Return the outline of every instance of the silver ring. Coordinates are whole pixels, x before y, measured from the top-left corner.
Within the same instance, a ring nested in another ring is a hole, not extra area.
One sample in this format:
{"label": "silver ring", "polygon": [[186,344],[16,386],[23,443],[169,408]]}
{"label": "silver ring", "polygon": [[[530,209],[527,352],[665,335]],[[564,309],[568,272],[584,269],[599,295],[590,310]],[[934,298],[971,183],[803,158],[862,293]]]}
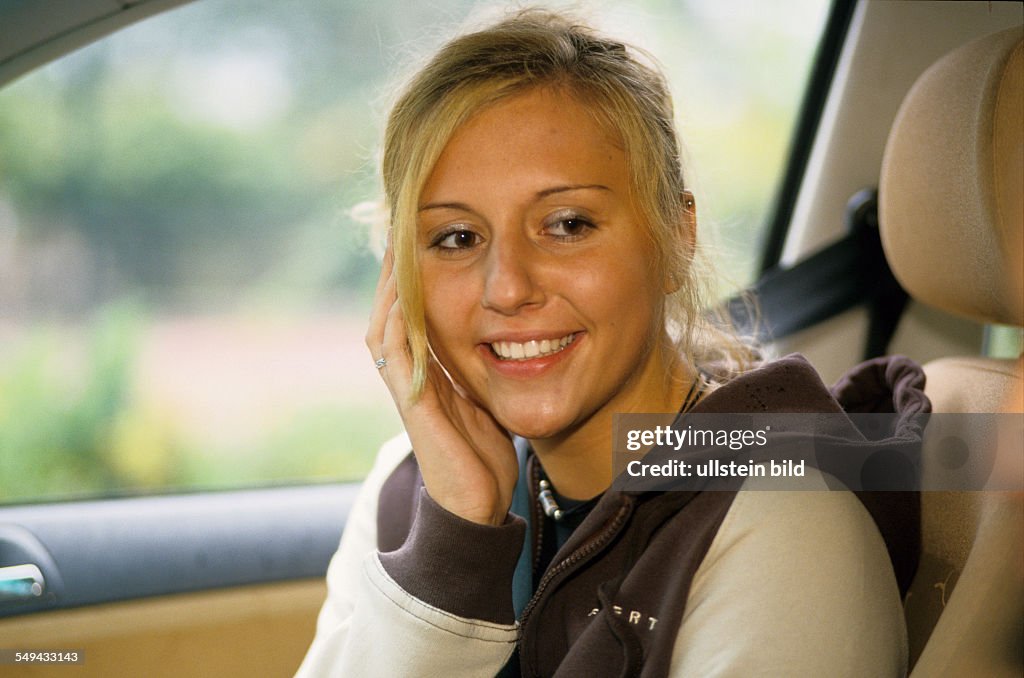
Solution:
{"label": "silver ring", "polygon": [[387,361],[383,356],[375,361],[375,367],[379,370],[383,368],[387,365]]}

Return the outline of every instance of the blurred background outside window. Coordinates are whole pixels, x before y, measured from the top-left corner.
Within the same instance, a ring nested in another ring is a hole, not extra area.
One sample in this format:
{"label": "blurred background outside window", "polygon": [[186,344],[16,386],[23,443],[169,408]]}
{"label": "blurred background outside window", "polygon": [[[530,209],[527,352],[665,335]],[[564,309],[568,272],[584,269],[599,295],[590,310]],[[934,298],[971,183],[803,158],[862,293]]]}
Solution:
{"label": "blurred background outside window", "polygon": [[[401,425],[362,341],[377,273],[367,227],[352,216],[352,207],[379,197],[375,156],[390,86],[416,55],[429,53],[466,17],[482,12],[473,2],[442,0],[412,5],[396,2],[203,0],[120,31],[0,89],[0,503],[362,478],[380,444],[399,431]],[[724,274],[723,295],[752,280],[765,220],[778,184],[810,65],[828,9],[825,0],[764,3],[757,0],[599,3],[584,13],[612,33],[645,48],[659,60],[671,80],[703,225],[715,224]]]}

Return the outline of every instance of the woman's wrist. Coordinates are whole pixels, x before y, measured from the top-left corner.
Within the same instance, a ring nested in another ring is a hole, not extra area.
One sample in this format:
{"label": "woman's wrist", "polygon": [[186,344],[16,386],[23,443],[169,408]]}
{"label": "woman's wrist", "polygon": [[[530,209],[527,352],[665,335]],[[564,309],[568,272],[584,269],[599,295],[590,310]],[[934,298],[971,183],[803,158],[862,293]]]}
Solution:
{"label": "woman's wrist", "polygon": [[474,522],[449,511],[434,500],[425,489],[420,494],[416,516],[408,537],[400,549],[379,555],[382,566],[401,587],[416,598],[441,609],[466,618],[508,623],[515,620],[511,596],[511,582],[526,533],[526,524],[522,518],[506,512],[500,525],[495,526]]}

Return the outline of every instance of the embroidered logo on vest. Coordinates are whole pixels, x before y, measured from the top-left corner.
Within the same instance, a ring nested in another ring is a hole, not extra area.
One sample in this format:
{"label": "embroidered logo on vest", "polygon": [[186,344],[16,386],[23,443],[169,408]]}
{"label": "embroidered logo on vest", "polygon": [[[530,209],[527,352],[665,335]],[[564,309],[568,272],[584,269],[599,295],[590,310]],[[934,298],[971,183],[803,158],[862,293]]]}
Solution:
{"label": "embroidered logo on vest", "polygon": [[[612,605],[611,609],[612,613],[618,616],[625,616],[628,623],[643,627],[650,631],[654,629],[658,619],[637,610],[624,610],[620,605]],[[587,616],[595,616],[600,612],[600,608],[596,607],[591,610]]]}

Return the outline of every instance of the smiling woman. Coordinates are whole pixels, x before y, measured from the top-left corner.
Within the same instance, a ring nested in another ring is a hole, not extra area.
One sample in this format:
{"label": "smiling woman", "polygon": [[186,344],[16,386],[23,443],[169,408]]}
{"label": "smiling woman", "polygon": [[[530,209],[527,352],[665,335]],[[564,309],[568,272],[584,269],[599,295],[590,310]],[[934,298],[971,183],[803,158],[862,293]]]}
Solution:
{"label": "smiling woman", "polygon": [[[681,419],[704,413],[841,412],[852,391],[882,411],[927,412],[921,369],[906,359],[870,363],[850,373],[847,392],[830,393],[799,355],[761,365],[755,349],[706,316],[706,271],[699,266],[697,206],[685,180],[670,98],[663,76],[628,47],[561,13],[533,8],[451,41],[410,81],[391,111],[384,144],[383,174],[391,231],[365,341],[405,425],[406,434],[386,445],[362,491],[328,575],[329,594],[301,675],[712,675],[898,675],[906,669],[906,641],[899,598],[916,561],[915,497],[900,492],[881,504],[841,489],[831,492],[755,492],[772,486],[755,478],[683,492],[622,491],[612,483],[613,415],[666,411]],[[834,487],[814,469],[797,489]],[[839,437],[857,440],[863,435],[846,420]],[[829,634],[824,619],[843,625],[847,635]],[[747,632],[724,644],[730,628]]]}
{"label": "smiling woman", "polygon": [[[660,258],[632,203],[625,155],[572,94],[557,89],[534,89],[477,114],[451,137],[421,193],[419,257],[424,291],[427,331],[435,356],[470,397],[507,429],[536,441],[538,454],[561,444],[569,433],[576,442],[545,465],[553,475],[559,466],[586,464],[601,473],[569,475],[560,487],[566,495],[587,498],[608,486],[611,463],[592,452],[610,429],[612,412],[634,410],[641,402],[652,411],[669,411],[696,376],[687,372],[665,330],[663,305],[671,283],[664,266],[647,265]],[[678,249],[682,247],[690,220],[678,224]]]}

